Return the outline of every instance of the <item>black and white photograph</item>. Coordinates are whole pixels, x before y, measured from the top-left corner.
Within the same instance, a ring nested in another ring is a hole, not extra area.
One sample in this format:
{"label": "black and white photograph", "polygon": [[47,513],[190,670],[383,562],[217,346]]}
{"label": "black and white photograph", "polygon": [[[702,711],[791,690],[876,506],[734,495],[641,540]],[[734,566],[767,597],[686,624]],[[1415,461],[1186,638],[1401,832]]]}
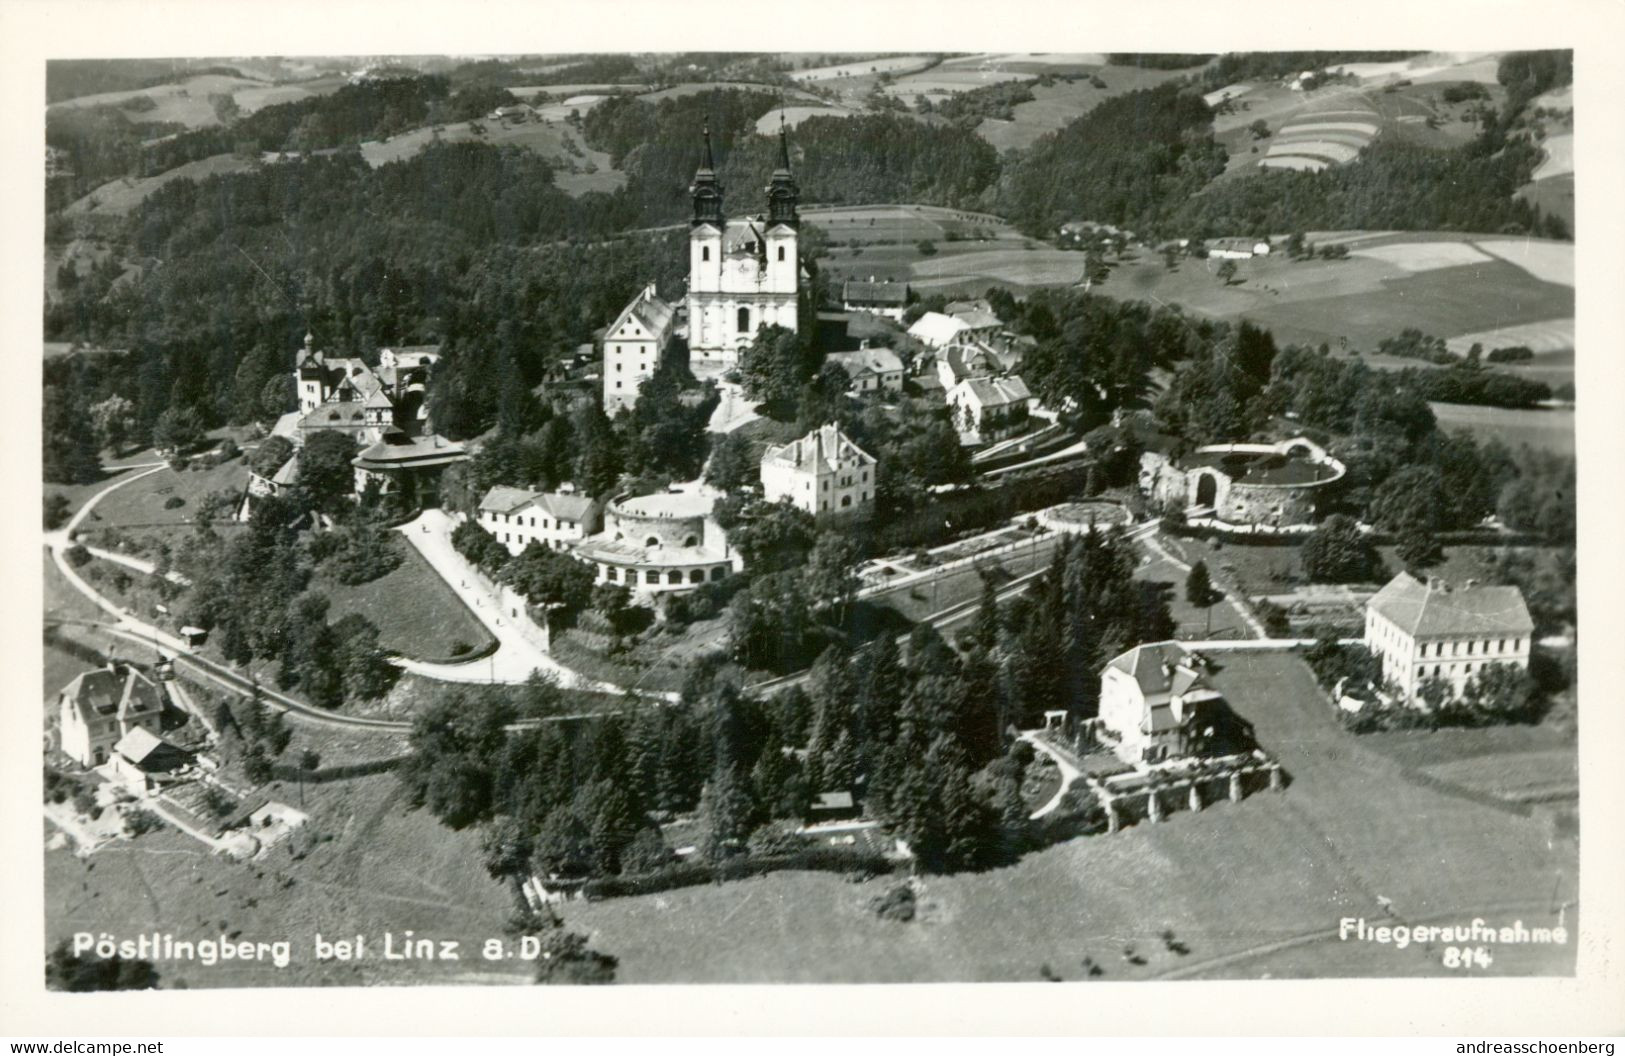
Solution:
{"label": "black and white photograph", "polygon": [[[1024,49],[942,50],[903,23],[882,47],[759,48],[721,31],[671,48],[563,49],[546,32],[498,34],[499,50],[267,52],[48,53],[42,62],[43,156],[43,246],[11,233],[44,301],[19,303],[25,337],[42,320],[39,391],[42,523],[40,611],[16,614],[17,638],[43,637],[41,707],[13,700],[13,739],[43,752],[42,808],[16,871],[43,873],[41,922],[12,950],[47,993],[268,988],[1531,979],[1576,981],[1590,940],[1580,848],[1618,820],[1618,802],[1581,802],[1581,750],[1619,691],[1581,672],[1580,599],[1618,559],[1581,546],[1581,464],[1607,488],[1619,450],[1579,443],[1581,359],[1617,356],[1618,331],[1577,328],[1577,302],[1619,296],[1578,268],[1576,195],[1618,194],[1621,170],[1581,172],[1575,142],[1618,126],[1617,101],[1587,90],[1583,45],[1451,49],[1446,26],[1390,26],[1392,48],[1316,33],[1312,48],[1236,47],[1074,51],[1090,34],[1031,25]],[[1586,409],[1607,417],[1618,390],[1592,383]],[[1618,671],[1607,626],[1583,648]]]}

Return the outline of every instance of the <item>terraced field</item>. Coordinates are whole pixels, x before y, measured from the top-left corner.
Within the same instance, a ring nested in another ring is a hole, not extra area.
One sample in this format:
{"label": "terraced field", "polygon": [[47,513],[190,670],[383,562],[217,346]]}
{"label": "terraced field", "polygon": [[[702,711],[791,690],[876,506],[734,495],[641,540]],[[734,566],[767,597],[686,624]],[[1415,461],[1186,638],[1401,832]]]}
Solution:
{"label": "terraced field", "polygon": [[1332,165],[1350,162],[1375,138],[1382,125],[1376,111],[1367,101],[1355,96],[1346,96],[1322,109],[1308,110],[1285,124],[1270,138],[1268,150],[1259,162],[1259,167],[1318,171]]}

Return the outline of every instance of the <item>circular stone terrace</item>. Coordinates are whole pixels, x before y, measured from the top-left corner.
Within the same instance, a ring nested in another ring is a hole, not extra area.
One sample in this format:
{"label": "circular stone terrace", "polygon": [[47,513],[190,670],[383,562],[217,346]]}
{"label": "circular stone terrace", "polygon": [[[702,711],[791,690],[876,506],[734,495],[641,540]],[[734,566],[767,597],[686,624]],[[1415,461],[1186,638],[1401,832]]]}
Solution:
{"label": "circular stone terrace", "polygon": [[1129,509],[1116,503],[1101,501],[1086,501],[1060,504],[1041,511],[1038,516],[1039,523],[1053,531],[1084,534],[1093,525],[1102,527],[1127,524],[1133,520]]}
{"label": "circular stone terrace", "polygon": [[1199,448],[1183,460],[1183,468],[1190,470],[1214,469],[1238,484],[1266,487],[1302,487],[1326,484],[1341,478],[1346,471],[1342,463],[1328,455],[1304,447],[1254,444],[1230,444]]}

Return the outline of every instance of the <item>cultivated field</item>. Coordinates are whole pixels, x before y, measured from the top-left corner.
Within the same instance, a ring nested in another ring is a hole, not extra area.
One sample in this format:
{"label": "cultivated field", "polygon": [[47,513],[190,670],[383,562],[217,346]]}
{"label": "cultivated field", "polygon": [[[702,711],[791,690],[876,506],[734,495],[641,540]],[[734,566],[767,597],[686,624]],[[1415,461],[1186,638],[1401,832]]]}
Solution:
{"label": "cultivated field", "polygon": [[771,110],[757,120],[756,129],[759,134],[768,135],[776,134],[781,125],[781,119],[784,126],[794,129],[803,121],[813,117],[846,117],[859,115],[865,111],[842,106],[809,106],[790,106]]}
{"label": "cultivated field", "polygon": [[1365,100],[1356,96],[1345,96],[1333,102],[1307,108],[1281,126],[1269,140],[1268,150],[1258,164],[1264,168],[1292,168],[1316,171],[1327,166],[1351,161],[1375,137],[1381,126],[1377,113]]}
{"label": "cultivated field", "polygon": [[889,56],[794,71],[790,76],[796,81],[819,82],[886,73],[897,74],[921,69],[932,64],[934,60],[928,56],[911,55],[907,56]]}
{"label": "cultivated field", "polygon": [[[1520,816],[1418,785],[1390,755],[1339,729],[1305,666],[1295,656],[1235,655],[1225,658],[1215,681],[1294,779],[1289,788],[1107,836],[1074,839],[1001,870],[925,879],[921,919],[908,926],[878,921],[863,908],[889,881],[847,884],[840,877],[800,873],[565,908],[567,924],[590,931],[594,946],[617,954],[623,982],[770,981],[1036,980],[1045,963],[1059,977],[1078,980],[1085,955],[1104,966],[1106,981],[1181,975],[1254,979],[1290,958],[1290,975],[1446,975],[1440,948],[1364,949],[1336,940],[1341,916],[1384,917],[1380,895],[1400,921],[1440,923],[1472,919],[1549,926],[1575,891],[1576,848],[1553,838],[1545,818]],[[1571,973],[1574,946],[1498,948],[1491,974]],[[1189,953],[1170,952],[1156,935],[1169,927]],[[1127,944],[1147,962],[1136,966],[1121,956]]]}
{"label": "cultivated field", "polygon": [[161,187],[175,180],[188,179],[200,182],[210,176],[249,171],[257,165],[256,161],[228,153],[216,155],[185,164],[157,175],[143,178],[125,177],[104,184],[66,207],[67,215],[127,215]]}
{"label": "cultivated field", "polygon": [[[86,861],[61,848],[45,852],[45,951],[76,931],[107,931],[123,937],[157,930],[188,940],[234,935],[249,941],[290,940],[292,964],[282,970],[263,962],[224,961],[210,967],[192,961],[159,963],[162,986],[217,987],[496,982],[528,983],[531,967],[520,961],[491,962],[479,956],[478,943],[498,936],[515,903],[508,891],[485,875],[476,834],[445,829],[428,812],[407,810],[394,775],[382,775],[304,788],[306,809],[312,816],[311,831],[324,837],[302,862],[292,861],[288,843],[277,847],[266,861],[237,864],[213,854],[195,840],[169,829],[103,848]],[[400,938],[409,929],[421,937],[462,940],[462,960],[452,962],[384,961],[382,946],[386,931]],[[316,962],[313,943],[317,934],[328,940],[366,935],[368,957],[364,962]],[[298,805],[300,793],[295,785],[277,783],[263,790],[274,799]],[[371,758],[385,757],[400,750],[380,745]]]}
{"label": "cultivated field", "polygon": [[[441,126],[438,132],[432,127],[423,127],[380,141],[372,141],[361,144],[362,156],[374,167],[413,156],[438,139],[445,142],[478,141],[500,146],[517,146],[542,156],[556,165],[555,184],[568,193],[578,195],[594,190],[610,192],[625,184],[626,175],[611,167],[609,155],[588,147],[577,131],[560,121],[533,121],[510,123],[487,119],[479,122],[463,122]],[[476,123],[484,127],[484,134],[476,134],[469,126]]]}
{"label": "cultivated field", "polygon": [[1423,271],[1479,263],[1491,258],[1468,242],[1433,241],[1412,243],[1402,242],[1363,246],[1351,250],[1351,255],[1375,258],[1409,272]]}
{"label": "cultivated field", "polygon": [[1040,136],[1058,129],[1082,116],[1107,99],[1132,91],[1150,87],[1181,76],[1182,72],[1101,65],[1086,71],[1099,77],[1106,85],[1105,89],[1095,88],[1087,78],[1031,88],[1035,99],[1015,105],[1013,120],[986,119],[977,127],[978,135],[1000,150],[1029,148]]}
{"label": "cultivated field", "polygon": [[1441,429],[1450,430],[1465,430],[1481,440],[1497,439],[1514,447],[1525,443],[1562,454],[1574,454],[1576,447],[1574,410],[1566,408],[1515,409],[1456,404],[1430,403]]}
{"label": "cultivated field", "polygon": [[144,95],[157,105],[151,110],[123,110],[130,121],[137,124],[158,123],[180,123],[190,129],[215,126],[220,123],[210,96],[231,95],[243,112],[251,112],[267,106],[334,92],[345,83],[343,78],[330,76],[296,83],[275,84],[252,78],[207,74],[153,87],[85,96],[55,104],[50,110],[122,105]]}
{"label": "cultivated field", "polygon": [[945,64],[919,73],[902,76],[883,88],[886,95],[900,99],[912,107],[918,107],[920,98],[928,98],[934,103],[943,101],[959,93],[1004,82],[1035,80],[1039,74],[1028,72],[1018,72],[996,63],[986,66],[948,68]]}
{"label": "cultivated field", "polygon": [[[1512,346],[1526,346],[1537,354],[1571,352],[1575,346],[1575,327],[1573,317],[1536,323],[1524,324],[1471,333],[1451,338],[1447,342],[1448,350],[1464,355],[1473,344],[1480,344],[1486,350]],[[1572,357],[1568,366],[1572,371]]]}
{"label": "cultivated field", "polygon": [[1476,243],[1479,248],[1517,265],[1539,280],[1574,287],[1574,243],[1527,239],[1517,240],[1483,240]]}

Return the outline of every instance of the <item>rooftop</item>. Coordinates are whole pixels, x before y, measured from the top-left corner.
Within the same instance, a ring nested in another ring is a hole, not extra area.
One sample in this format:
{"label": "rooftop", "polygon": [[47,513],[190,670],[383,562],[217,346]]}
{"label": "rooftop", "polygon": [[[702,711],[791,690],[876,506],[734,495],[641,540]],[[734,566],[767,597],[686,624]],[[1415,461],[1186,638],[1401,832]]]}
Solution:
{"label": "rooftop", "polygon": [[433,434],[411,439],[398,430],[386,434],[384,438],[363,450],[352,464],[362,468],[399,468],[440,464],[459,460],[467,456],[463,445]]}
{"label": "rooftop", "polygon": [[131,665],[106,666],[81,673],[62,692],[73,701],[83,720],[87,721],[119,715],[158,714],[162,709],[162,698],[158,687],[139,670]]}
{"label": "rooftop", "polygon": [[715,501],[711,495],[693,491],[673,492],[654,492],[654,493],[618,500],[614,504],[616,510],[638,516],[670,518],[688,518],[709,516]]}
{"label": "rooftop", "polygon": [[1412,637],[1467,635],[1527,635],[1533,633],[1534,625],[1523,597],[1517,587],[1467,584],[1455,588],[1437,578],[1424,582],[1407,572],[1401,572],[1368,601],[1368,605]]}
{"label": "rooftop", "polygon": [[906,305],[910,286],[906,283],[847,280],[843,285],[842,300],[846,302],[877,304],[900,307]]}

